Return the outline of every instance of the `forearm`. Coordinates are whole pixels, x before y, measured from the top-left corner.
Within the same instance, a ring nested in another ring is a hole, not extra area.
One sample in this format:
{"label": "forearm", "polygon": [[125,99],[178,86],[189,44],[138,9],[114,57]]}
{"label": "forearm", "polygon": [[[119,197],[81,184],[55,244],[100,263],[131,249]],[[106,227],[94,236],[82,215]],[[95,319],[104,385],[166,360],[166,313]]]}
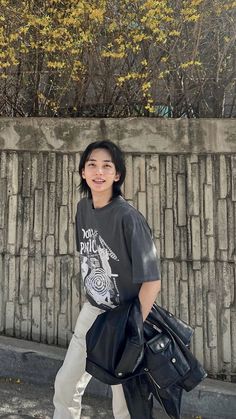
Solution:
{"label": "forearm", "polygon": [[141,306],[143,320],[144,322],[146,318],[151,310],[153,303],[154,303],[161,288],[161,280],[155,280],[157,281],[144,282],[141,287],[139,293],[139,298]]}

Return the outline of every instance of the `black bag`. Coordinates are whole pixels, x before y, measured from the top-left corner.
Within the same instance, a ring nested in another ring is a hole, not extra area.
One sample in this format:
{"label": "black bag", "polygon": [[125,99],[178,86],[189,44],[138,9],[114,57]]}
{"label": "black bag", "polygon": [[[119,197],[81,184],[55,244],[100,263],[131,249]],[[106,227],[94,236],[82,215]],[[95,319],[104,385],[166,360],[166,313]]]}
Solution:
{"label": "black bag", "polygon": [[185,345],[189,345],[193,334],[194,330],[191,326],[162,307],[154,303],[150,313],[147,318],[147,322],[151,321],[150,322],[159,326],[164,322],[165,326],[167,325],[171,331],[177,335]]}
{"label": "black bag", "polygon": [[126,303],[109,311],[104,312],[98,316],[86,335],[87,354],[86,365],[86,371],[96,378],[105,383],[113,385],[121,383],[127,380],[130,376],[134,376],[140,373],[137,368],[140,364],[143,354],[144,341],[143,338],[143,323],[139,300],[137,299],[132,303]]}
{"label": "black bag", "polygon": [[155,304],[147,318],[147,325],[143,330],[147,332],[147,327],[153,327],[154,333],[154,337],[147,340],[145,352],[145,362],[148,376],[159,389],[164,389],[174,384],[178,384],[187,391],[191,390],[199,384],[202,380],[206,378],[207,374],[199,362],[188,348],[192,336],[194,331],[192,327],[163,308]]}

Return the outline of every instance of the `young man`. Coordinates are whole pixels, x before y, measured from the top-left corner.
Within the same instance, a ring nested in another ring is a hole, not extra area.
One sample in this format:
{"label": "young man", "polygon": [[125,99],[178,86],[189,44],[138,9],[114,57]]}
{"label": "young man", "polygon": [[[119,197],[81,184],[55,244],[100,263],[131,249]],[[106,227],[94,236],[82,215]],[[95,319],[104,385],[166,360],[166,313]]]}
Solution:
{"label": "young man", "polygon": [[[78,204],[76,219],[76,233],[77,249],[80,253],[81,271],[87,299],[79,315],[75,328],[74,334],[69,346],[64,362],[56,377],[54,401],[55,408],[54,419],[79,419],[81,415],[81,398],[91,377],[85,370],[86,354],[85,336],[98,315],[104,311],[115,307],[138,296],[140,301],[144,322],[160,290],[160,275],[156,252],[149,228],[143,216],[122,197],[120,188],[124,181],[126,172],[123,153],[112,141],[97,141],[89,145],[82,155],[79,168],[81,179],[80,190],[86,196]],[[113,398],[113,413],[115,419],[130,419],[123,392],[122,385],[112,386]]]}

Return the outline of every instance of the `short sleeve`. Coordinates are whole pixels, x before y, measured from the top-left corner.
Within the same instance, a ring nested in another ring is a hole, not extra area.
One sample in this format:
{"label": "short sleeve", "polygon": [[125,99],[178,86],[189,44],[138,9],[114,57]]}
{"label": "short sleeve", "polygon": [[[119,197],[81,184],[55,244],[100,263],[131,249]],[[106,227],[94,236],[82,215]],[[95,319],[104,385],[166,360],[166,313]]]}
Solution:
{"label": "short sleeve", "polygon": [[123,224],[125,239],[127,246],[127,250],[131,259],[133,283],[139,283],[156,280],[160,280],[160,266],[155,245],[152,237],[151,230],[142,214],[137,211],[133,211],[124,217]]}
{"label": "short sleeve", "polygon": [[76,249],[79,253],[80,249],[79,236],[79,204],[78,202],[77,209],[75,217],[75,235]]}

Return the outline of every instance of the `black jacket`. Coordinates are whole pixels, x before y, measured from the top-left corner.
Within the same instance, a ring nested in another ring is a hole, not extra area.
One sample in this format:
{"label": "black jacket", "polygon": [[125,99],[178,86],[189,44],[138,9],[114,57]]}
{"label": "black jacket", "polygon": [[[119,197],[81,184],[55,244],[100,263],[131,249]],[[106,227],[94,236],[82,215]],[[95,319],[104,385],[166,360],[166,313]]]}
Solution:
{"label": "black jacket", "polygon": [[191,327],[162,308],[154,304],[147,320],[143,323],[139,300],[137,297],[133,302],[127,303],[99,315],[86,335],[87,352],[86,369],[92,376],[107,384],[122,384],[131,418],[139,419],[152,419],[152,405],[150,393],[155,397],[171,418],[180,418],[180,408],[182,393],[182,389],[189,391],[195,387],[200,381],[206,377],[206,373],[188,348],[193,331]]}

